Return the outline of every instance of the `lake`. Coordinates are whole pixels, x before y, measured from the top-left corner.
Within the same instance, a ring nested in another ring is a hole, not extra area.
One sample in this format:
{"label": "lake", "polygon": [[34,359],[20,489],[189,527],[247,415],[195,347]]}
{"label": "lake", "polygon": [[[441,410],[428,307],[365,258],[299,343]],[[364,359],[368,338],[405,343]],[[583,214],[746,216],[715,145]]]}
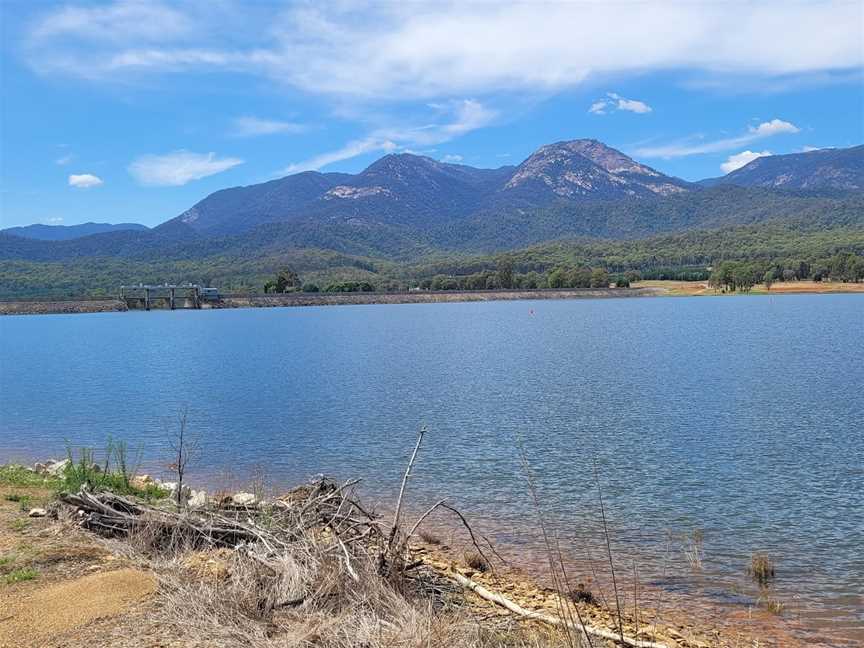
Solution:
{"label": "lake", "polygon": [[[531,466],[548,524],[558,530],[576,569],[583,568],[586,546],[602,559],[596,486],[601,488],[616,558],[625,572],[638,559],[640,581],[657,590],[697,595],[731,611],[749,608],[758,594],[744,572],[754,552],[767,552],[778,565],[773,595],[787,604],[787,617],[818,635],[825,645],[852,645],[864,637],[864,298],[859,295],[800,295],[774,297],[663,298],[359,306],[246,310],[165,311],[0,318],[0,462],[63,456],[65,444],[103,446],[108,435],[141,447],[148,470],[168,462],[166,443],[180,410],[188,409],[189,428],[201,439],[202,453],[189,478],[202,484],[228,478],[242,485],[264,469],[272,485],[286,486],[316,474],[363,478],[369,498],[390,502],[421,425],[429,430],[411,486],[417,509],[445,496],[513,555],[532,559],[541,547],[519,447]],[[695,532],[705,538],[702,570],[694,573],[682,556]]]}

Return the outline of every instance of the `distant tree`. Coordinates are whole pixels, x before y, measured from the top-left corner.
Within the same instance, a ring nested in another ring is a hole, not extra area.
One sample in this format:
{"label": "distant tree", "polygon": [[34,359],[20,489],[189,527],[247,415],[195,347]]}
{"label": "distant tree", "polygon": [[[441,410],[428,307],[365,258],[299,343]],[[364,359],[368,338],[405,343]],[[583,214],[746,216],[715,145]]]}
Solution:
{"label": "distant tree", "polygon": [[584,266],[579,266],[568,272],[569,278],[568,285],[573,288],[590,288],[591,286],[592,273],[591,269]]}
{"label": "distant tree", "polygon": [[608,288],[610,283],[610,279],[608,271],[603,268],[595,268],[591,273],[590,286],[593,288]]}
{"label": "distant tree", "polygon": [[300,285],[299,275],[290,267],[284,267],[278,272],[275,282],[275,291],[281,293],[288,292],[297,289]]}
{"label": "distant tree", "polygon": [[626,275],[620,275],[616,278],[615,283],[616,287],[621,288],[626,288],[630,287],[630,281]]}
{"label": "distant tree", "polygon": [[549,287],[555,289],[566,287],[568,280],[568,274],[565,268],[559,267],[555,267],[549,274],[547,280]]}
{"label": "distant tree", "polygon": [[317,284],[313,283],[305,283],[302,287],[302,291],[306,293],[315,293],[319,292],[319,288]]}
{"label": "distant tree", "polygon": [[505,258],[498,261],[497,266],[497,276],[499,287],[507,289],[513,288],[513,282],[514,278],[513,273],[513,265],[511,259]]}
{"label": "distant tree", "polygon": [[765,286],[766,290],[770,291],[771,287],[775,280],[774,273],[773,269],[765,272],[763,279],[763,282]]}
{"label": "distant tree", "polygon": [[276,292],[276,280],[267,280],[264,284],[263,288],[265,293]]}

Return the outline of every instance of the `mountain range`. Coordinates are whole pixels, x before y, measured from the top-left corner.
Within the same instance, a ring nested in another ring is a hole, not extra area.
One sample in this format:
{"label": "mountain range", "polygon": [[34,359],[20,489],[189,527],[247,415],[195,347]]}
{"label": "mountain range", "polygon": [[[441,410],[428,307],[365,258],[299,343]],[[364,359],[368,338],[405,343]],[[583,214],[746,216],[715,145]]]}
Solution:
{"label": "mountain range", "polygon": [[0,231],[6,234],[25,238],[49,241],[69,240],[91,235],[117,231],[141,231],[150,229],[143,225],[132,223],[123,223],[117,224],[88,222],[69,226],[57,225],[34,224],[26,226],[6,228]]}
{"label": "mountain range", "polygon": [[[307,251],[301,258],[315,257],[317,264],[355,267],[393,263],[405,264],[448,255],[494,253],[546,242],[577,237],[613,240],[631,240],[665,234],[767,223],[801,223],[810,228],[864,227],[864,146],[758,158],[722,178],[693,183],[661,173],[596,140],[584,139],[544,145],[518,165],[485,170],[406,153],[385,155],[358,174],[305,172],[260,184],[219,190],[161,225],[149,230],[118,226],[108,232],[41,240],[26,228],[0,231],[0,262],[82,263],[94,259],[126,259],[142,262],[210,263],[206,259],[277,259]],[[177,281],[188,277],[165,277]]]}

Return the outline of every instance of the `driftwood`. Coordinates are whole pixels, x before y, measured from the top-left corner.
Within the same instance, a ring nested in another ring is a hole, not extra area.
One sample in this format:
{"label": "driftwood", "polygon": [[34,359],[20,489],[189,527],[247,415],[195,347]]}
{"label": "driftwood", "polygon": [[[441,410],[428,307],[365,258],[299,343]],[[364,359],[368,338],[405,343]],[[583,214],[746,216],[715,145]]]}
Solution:
{"label": "driftwood", "polygon": [[330,480],[323,479],[305,487],[288,501],[277,501],[264,509],[216,507],[193,511],[174,512],[151,506],[107,492],[93,493],[83,489],[77,493],[63,493],[60,497],[62,502],[78,510],[80,525],[107,537],[124,537],[143,532],[155,547],[174,545],[189,547],[236,547],[242,544],[257,544],[268,554],[279,554],[300,536],[313,529],[327,529],[338,542],[336,547],[345,555],[352,544],[377,543],[382,535],[377,518],[360,507],[345,491],[357,482],[348,482],[340,488]]}
{"label": "driftwood", "polygon": [[175,541],[183,541],[193,546],[233,547],[242,542],[251,542],[258,539],[257,534],[247,525],[219,516],[206,516],[191,514],[178,514],[143,505],[109,492],[95,494],[83,490],[76,494],[64,493],[59,497],[63,503],[75,507],[80,513],[82,526],[105,536],[126,536],[146,528],[156,536]]}
{"label": "driftwood", "polygon": [[458,573],[452,572],[452,577],[465,588],[471,590],[484,599],[501,606],[522,617],[555,626],[567,626],[585,634],[617,642],[622,642],[635,648],[668,648],[665,644],[657,643],[624,636],[618,633],[582,624],[576,624],[564,621],[560,618],[523,608],[514,602],[499,594],[489,591],[478,583]]}

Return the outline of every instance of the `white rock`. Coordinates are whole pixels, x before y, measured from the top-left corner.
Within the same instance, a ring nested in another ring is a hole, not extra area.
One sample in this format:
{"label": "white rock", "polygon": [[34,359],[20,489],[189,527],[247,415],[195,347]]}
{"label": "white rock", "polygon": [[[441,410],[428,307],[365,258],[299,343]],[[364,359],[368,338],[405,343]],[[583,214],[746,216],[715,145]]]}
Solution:
{"label": "white rock", "polygon": [[44,471],[49,475],[57,477],[61,476],[64,471],[71,463],[68,458],[59,461],[55,461],[49,462]]}
{"label": "white rock", "polygon": [[240,492],[233,495],[231,499],[233,504],[239,506],[250,506],[255,504],[257,500],[256,496],[251,493]]}
{"label": "white rock", "polygon": [[28,516],[32,518],[44,517],[47,515],[47,511],[43,508],[34,508],[29,511]]}
{"label": "white rock", "polygon": [[208,501],[207,492],[203,490],[195,491],[197,490],[191,490],[187,505],[191,508],[202,508],[206,506]]}

